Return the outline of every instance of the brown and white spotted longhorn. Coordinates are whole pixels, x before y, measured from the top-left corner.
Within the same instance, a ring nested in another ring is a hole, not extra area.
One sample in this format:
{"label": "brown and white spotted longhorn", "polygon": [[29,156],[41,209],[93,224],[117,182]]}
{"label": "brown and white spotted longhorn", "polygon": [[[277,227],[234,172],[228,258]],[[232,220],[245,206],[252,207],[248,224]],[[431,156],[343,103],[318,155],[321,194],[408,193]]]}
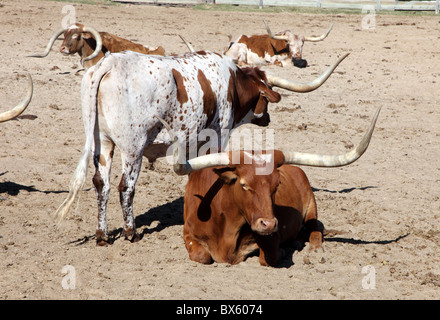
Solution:
{"label": "brown and white spotted longhorn", "polygon": [[40,55],[32,55],[28,56],[42,58],[48,55],[56,39],[63,33],[64,39],[59,49],[60,52],[65,55],[72,55],[76,53],[80,56],[82,65],[87,69],[94,65],[109,51],[114,53],[128,50],[138,52],[145,54],[158,55],[165,55],[165,51],[162,46],[152,49],[112,34],[107,32],[99,32],[92,27],[77,23],[70,25],[67,29],[62,29],[54,33],[49,42],[44,53]]}
{"label": "brown and white spotted longhorn", "polygon": [[[321,41],[325,39],[331,31],[333,23],[325,33],[320,36],[304,36],[295,34],[289,30],[273,34],[264,20],[268,34],[262,35],[240,35],[235,41],[230,43],[224,54],[231,57],[240,65],[256,65],[275,64],[283,67],[292,63],[296,66],[302,68],[307,67],[307,61],[302,58],[302,52],[303,46],[305,41],[316,42]],[[230,39],[232,38],[228,35]]]}

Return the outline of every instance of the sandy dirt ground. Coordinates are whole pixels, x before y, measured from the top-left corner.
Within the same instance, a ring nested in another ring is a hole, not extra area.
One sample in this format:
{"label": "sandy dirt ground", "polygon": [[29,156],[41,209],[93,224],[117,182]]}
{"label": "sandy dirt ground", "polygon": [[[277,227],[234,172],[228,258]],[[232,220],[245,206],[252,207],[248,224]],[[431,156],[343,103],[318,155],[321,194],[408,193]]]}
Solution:
{"label": "sandy dirt ground", "polygon": [[[440,295],[440,113],[439,104],[440,64],[440,25],[438,16],[399,15],[376,15],[376,29],[363,29],[361,14],[331,14],[200,11],[191,8],[120,5],[115,6],[74,4],[77,21],[150,46],[162,45],[170,53],[180,54],[188,51],[175,33],[183,34],[196,48],[221,52],[227,43],[227,37],[215,34],[218,30],[238,37],[239,33],[260,34],[265,32],[262,20],[266,19],[273,30],[293,29],[301,34],[318,35],[334,23],[333,30],[324,42],[305,44],[303,54],[310,64],[307,69],[270,67],[264,69],[292,79],[304,81],[313,79],[345,52],[352,53],[320,89],[307,94],[295,94],[279,89],[282,97],[281,103],[269,105],[272,122],[268,128],[275,131],[275,147],[306,152],[342,153],[360,141],[377,107],[382,109],[370,147],[361,159],[348,167],[328,169],[303,167],[315,191],[320,221],[328,228],[344,232],[326,237],[323,251],[310,252],[307,245],[302,251],[288,249],[278,268],[261,267],[256,255],[237,265],[217,264],[203,265],[190,261],[182,239],[183,221],[183,195],[187,177],[176,176],[165,159],[158,160],[152,171],[145,162],[137,185],[134,207],[138,232],[144,235],[140,242],[132,243],[119,238],[109,247],[96,247],[93,237],[96,225],[96,200],[92,183],[93,163],[78,205],[60,225],[51,216],[66,196],[70,179],[81,154],[85,138],[81,113],[80,84],[83,73],[78,56],[64,56],[58,52],[60,40],[46,59],[25,58],[30,54],[42,52],[53,32],[60,28],[67,11],[61,12],[66,3],[42,1],[9,0],[0,2],[0,99],[2,112],[16,104],[25,93],[25,73],[29,71],[34,81],[34,95],[30,106],[20,118],[0,124],[0,299],[438,299]],[[122,218],[117,190],[120,177],[120,158],[117,150],[114,160],[108,218],[109,229],[116,234],[122,226]]]}

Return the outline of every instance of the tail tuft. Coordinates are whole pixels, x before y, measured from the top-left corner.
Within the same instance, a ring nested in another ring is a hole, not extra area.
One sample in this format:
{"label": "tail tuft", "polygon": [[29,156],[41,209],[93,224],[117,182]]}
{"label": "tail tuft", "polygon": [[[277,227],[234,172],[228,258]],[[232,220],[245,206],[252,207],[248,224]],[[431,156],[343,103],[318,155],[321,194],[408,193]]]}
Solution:
{"label": "tail tuft", "polygon": [[69,194],[68,196],[53,215],[55,219],[59,222],[63,220],[66,216],[75,201],[79,197],[79,193],[83,187],[87,175],[89,159],[90,159],[90,154],[89,150],[84,149],[84,151],[80,161],[71,180],[69,187]]}

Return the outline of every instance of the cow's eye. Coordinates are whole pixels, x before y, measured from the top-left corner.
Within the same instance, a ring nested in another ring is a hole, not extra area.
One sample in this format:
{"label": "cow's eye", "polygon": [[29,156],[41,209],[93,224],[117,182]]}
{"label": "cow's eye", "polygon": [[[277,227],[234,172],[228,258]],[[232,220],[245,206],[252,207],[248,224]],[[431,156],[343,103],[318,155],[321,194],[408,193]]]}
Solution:
{"label": "cow's eye", "polygon": [[248,191],[250,188],[245,184],[247,183],[240,183],[240,184],[243,189],[243,190]]}
{"label": "cow's eye", "polygon": [[242,179],[240,179],[239,184],[240,182],[240,186],[244,189],[243,190],[247,191],[252,190],[247,183],[246,180]]}

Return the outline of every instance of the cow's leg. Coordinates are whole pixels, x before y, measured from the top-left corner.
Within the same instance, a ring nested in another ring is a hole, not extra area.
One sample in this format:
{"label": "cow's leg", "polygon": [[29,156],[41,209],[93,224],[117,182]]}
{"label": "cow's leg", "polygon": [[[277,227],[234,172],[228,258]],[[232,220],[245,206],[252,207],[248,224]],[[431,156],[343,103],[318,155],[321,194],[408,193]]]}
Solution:
{"label": "cow's leg", "polygon": [[122,209],[123,219],[124,222],[122,235],[128,240],[135,242],[140,240],[140,236],[137,234],[133,212],[133,200],[135,192],[135,185],[141,169],[142,161],[142,155],[143,149],[138,152],[125,154],[122,154],[122,176],[118,188],[120,195],[120,201]]}
{"label": "cow's leg", "polygon": [[108,230],[106,218],[106,210],[110,189],[110,173],[114,150],[114,145],[112,141],[104,139],[100,139],[99,141],[95,141],[94,163],[95,167],[95,174],[92,181],[95,187],[98,205],[98,223],[96,231],[96,241],[97,245],[105,245],[109,243]]}
{"label": "cow's leg", "polygon": [[208,250],[203,247],[197,240],[195,240],[193,235],[190,229],[187,224],[184,224],[183,235],[183,239],[190,258],[192,260],[204,264],[208,264],[212,263],[212,257]]}
{"label": "cow's leg", "polygon": [[211,255],[200,243],[193,239],[189,238],[185,239],[185,245],[189,255],[189,258],[193,261],[195,261],[204,264],[209,264],[213,262]]}
{"label": "cow's leg", "polygon": [[309,203],[308,209],[304,221],[306,229],[310,231],[309,241],[310,245],[310,250],[316,250],[322,248],[322,233],[319,228],[316,202],[313,196]]}
{"label": "cow's leg", "polygon": [[276,232],[268,236],[255,235],[256,241],[260,249],[259,261],[262,266],[276,266],[280,258],[283,254],[280,248],[280,233]]}

